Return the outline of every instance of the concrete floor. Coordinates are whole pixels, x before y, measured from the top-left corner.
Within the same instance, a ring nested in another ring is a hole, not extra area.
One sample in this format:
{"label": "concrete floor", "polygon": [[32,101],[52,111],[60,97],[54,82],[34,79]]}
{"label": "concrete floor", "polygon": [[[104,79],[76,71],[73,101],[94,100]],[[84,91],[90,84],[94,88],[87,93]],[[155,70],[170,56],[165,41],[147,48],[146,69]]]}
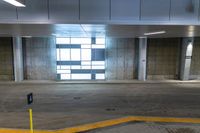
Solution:
{"label": "concrete floor", "polygon": [[140,123],[135,122],[133,123],[129,123],[121,125],[117,125],[117,126],[100,129],[87,132],[88,133],[131,133],[129,132],[134,133],[200,133],[200,126],[196,124],[180,124],[172,123],[174,124],[168,123],[154,123],[138,122]]}
{"label": "concrete floor", "polygon": [[26,103],[26,95],[32,91],[34,95],[34,103],[31,108],[33,108],[34,125],[35,129],[58,129],[89,123],[132,115],[149,116],[191,117],[198,118],[200,117],[200,83],[149,83],[145,84],[141,83],[130,84],[132,83],[114,84],[73,84],[51,83],[23,83],[19,84],[11,83],[0,83],[0,127],[5,128],[22,128],[29,129],[29,122],[28,110],[29,106]]}

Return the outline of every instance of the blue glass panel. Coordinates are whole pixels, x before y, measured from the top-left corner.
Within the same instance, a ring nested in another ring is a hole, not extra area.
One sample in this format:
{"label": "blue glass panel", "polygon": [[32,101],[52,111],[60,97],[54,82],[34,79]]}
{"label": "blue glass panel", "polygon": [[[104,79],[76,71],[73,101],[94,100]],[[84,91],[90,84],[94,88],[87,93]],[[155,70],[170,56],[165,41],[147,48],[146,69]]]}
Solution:
{"label": "blue glass panel", "polygon": [[72,72],[70,73],[75,73],[73,74],[78,73],[82,73],[80,74],[86,73],[90,73],[94,74],[99,73],[105,73],[105,70],[101,69],[96,70],[86,69],[83,70],[79,69],[74,69],[70,71]]}
{"label": "blue glass panel", "polygon": [[59,74],[57,74],[57,79],[61,80],[59,79],[61,79],[61,75]]}
{"label": "blue glass panel", "polygon": [[65,45],[61,44],[63,45],[56,45],[56,48],[81,48],[81,45],[79,44],[69,45]]}
{"label": "blue glass panel", "polygon": [[91,70],[85,69],[86,70],[75,69],[71,70],[72,75],[73,74],[78,73],[84,74],[85,73],[91,73]]}
{"label": "blue glass panel", "polygon": [[92,74],[91,77],[92,80],[95,80],[96,78],[96,74]]}
{"label": "blue glass panel", "polygon": [[91,44],[96,44],[96,38],[94,37],[92,37],[91,42]]}
{"label": "blue glass panel", "polygon": [[105,59],[105,49],[92,49],[92,61],[104,61]]}
{"label": "blue glass panel", "polygon": [[57,65],[81,65],[81,61],[57,61]]}
{"label": "blue glass panel", "polygon": [[97,69],[99,70],[92,70],[92,74],[101,73],[105,73],[105,70],[101,69]]}

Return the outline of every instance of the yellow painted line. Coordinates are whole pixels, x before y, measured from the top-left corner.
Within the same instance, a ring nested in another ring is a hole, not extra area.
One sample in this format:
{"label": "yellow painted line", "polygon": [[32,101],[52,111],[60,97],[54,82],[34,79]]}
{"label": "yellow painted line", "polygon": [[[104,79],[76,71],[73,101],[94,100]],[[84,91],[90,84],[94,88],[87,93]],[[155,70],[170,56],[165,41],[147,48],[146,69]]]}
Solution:
{"label": "yellow painted line", "polygon": [[165,117],[145,117],[133,116],[129,118],[133,120],[133,121],[137,121],[152,122],[159,122],[174,123],[187,123],[196,124],[200,124],[200,119],[198,118],[181,118]]}
{"label": "yellow painted line", "polygon": [[[109,120],[102,121],[100,122],[96,122],[94,123],[77,126],[63,129],[59,130],[50,131],[48,130],[35,130],[34,133],[71,133],[82,132],[96,129],[100,128],[103,128],[117,125],[125,123],[137,121],[146,122],[155,122],[172,123],[187,123],[196,124],[200,124],[200,119],[196,118],[182,118],[164,117],[149,117],[135,116],[131,116],[129,117],[121,118]],[[0,129],[0,133],[30,133],[30,130],[6,129]]]}
{"label": "yellow painted line", "polygon": [[73,133],[86,131],[95,129],[100,128],[108,127],[111,126],[118,125],[124,123],[126,123],[131,121],[133,120],[129,118],[131,117],[125,117],[127,118],[122,118],[110,120],[102,121],[103,122],[98,122],[90,124],[87,124],[79,126],[68,128],[60,130],[59,130],[55,133]]}
{"label": "yellow painted line", "polygon": [[181,118],[157,117],[145,117],[135,116],[131,116],[129,117],[116,119],[103,121],[102,122],[98,122],[90,124],[87,124],[79,126],[68,128],[60,130],[59,130],[55,133],[73,133],[86,131],[93,130],[95,129],[108,127],[117,125],[129,122],[139,121],[144,122],[157,122],[174,123],[185,123],[200,124],[200,119],[194,118]]}
{"label": "yellow painted line", "polygon": [[0,129],[0,133],[27,133],[31,131],[25,130],[21,130],[15,129],[17,130],[13,129]]}
{"label": "yellow painted line", "polygon": [[[0,133],[30,133],[30,130],[16,129],[0,129]],[[55,131],[43,130],[35,130],[34,133],[55,133]]]}

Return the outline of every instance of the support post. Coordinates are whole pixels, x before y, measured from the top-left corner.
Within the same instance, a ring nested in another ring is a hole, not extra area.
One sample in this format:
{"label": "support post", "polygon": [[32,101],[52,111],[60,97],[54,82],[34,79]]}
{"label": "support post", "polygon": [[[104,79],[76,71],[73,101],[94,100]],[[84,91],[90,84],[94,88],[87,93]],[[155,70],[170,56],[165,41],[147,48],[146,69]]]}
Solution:
{"label": "support post", "polygon": [[145,81],[146,79],[146,64],[147,60],[146,62],[147,58],[146,60],[147,56],[147,39],[146,37],[142,37],[140,38],[139,39],[139,57],[138,72],[138,80]]}
{"label": "support post", "polygon": [[23,66],[23,61],[22,46],[22,38],[20,37],[13,37],[13,47],[14,63],[14,72],[15,82],[19,82],[23,80],[24,79]]}
{"label": "support post", "polygon": [[180,74],[180,79],[183,80],[189,80],[190,72],[191,62],[193,50],[193,46],[194,38],[183,38],[182,44],[181,55],[181,61],[180,66],[181,64],[180,68],[181,66],[180,71],[181,69]]}
{"label": "support post", "polygon": [[30,133],[33,133],[33,120],[32,109],[29,109],[29,113],[30,121]]}

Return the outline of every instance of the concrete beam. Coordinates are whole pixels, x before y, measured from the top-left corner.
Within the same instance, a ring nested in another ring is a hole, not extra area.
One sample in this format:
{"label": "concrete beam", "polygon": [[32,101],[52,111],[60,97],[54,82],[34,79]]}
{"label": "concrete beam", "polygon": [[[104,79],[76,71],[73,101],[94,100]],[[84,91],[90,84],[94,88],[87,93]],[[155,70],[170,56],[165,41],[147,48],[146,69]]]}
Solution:
{"label": "concrete beam", "polygon": [[146,62],[147,58],[146,60],[147,56],[147,38],[141,37],[143,38],[139,38],[139,56],[138,71],[138,80],[145,81],[146,79],[146,64],[147,60]]}
{"label": "concrete beam", "polygon": [[194,38],[183,38],[182,44],[181,55],[181,59],[180,78],[182,80],[189,80],[190,72],[191,62],[193,50],[193,46]]}
{"label": "concrete beam", "polygon": [[15,81],[18,82],[22,81],[24,78],[23,62],[22,46],[22,38],[20,37],[13,37],[13,47],[14,63],[14,73]]}

